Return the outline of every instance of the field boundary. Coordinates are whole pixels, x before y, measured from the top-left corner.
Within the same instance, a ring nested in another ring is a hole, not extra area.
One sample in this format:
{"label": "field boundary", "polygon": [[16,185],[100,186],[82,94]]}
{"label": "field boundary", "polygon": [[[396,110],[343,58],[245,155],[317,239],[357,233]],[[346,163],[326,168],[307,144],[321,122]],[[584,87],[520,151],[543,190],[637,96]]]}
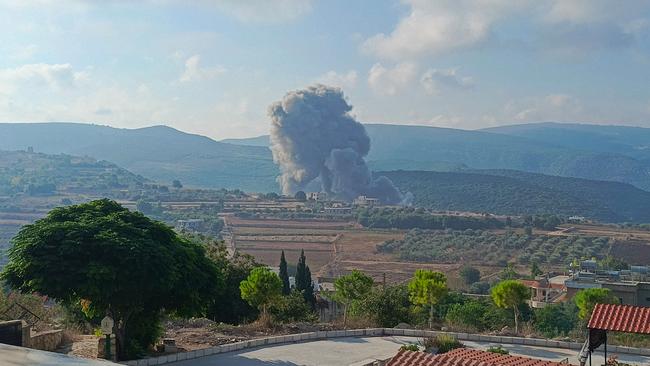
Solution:
{"label": "field boundary", "polygon": [[[268,337],[228,344],[198,350],[136,360],[120,362],[125,365],[140,366],[161,365],[179,361],[194,359],[211,355],[236,351],[244,349],[291,343],[300,343],[334,338],[351,337],[370,337],[393,336],[418,337],[433,337],[444,334],[452,336],[462,341],[491,342],[498,344],[516,344],[532,346],[568,349],[579,351],[583,343],[549,340],[545,339],[501,336],[485,335],[466,333],[407,329],[381,328],[362,329],[327,331],[321,331],[281,336]],[[608,345],[608,353],[622,353],[646,356],[650,356],[650,349]]]}

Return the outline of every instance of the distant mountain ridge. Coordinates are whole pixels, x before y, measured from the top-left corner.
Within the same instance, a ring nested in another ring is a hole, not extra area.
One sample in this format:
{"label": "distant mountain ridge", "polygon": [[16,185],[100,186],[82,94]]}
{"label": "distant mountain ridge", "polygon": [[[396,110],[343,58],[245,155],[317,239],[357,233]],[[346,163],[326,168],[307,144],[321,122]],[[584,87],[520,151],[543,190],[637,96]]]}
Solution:
{"label": "distant mountain ridge", "polygon": [[[637,127],[546,123],[506,126],[474,131],[422,126],[371,124],[364,125],[371,140],[371,149],[368,155],[369,164],[375,170],[393,170],[399,168],[395,162],[403,161],[407,170],[411,167],[429,170],[428,166],[440,167],[446,165],[453,167],[465,166],[474,169],[506,169],[561,176],[629,183],[645,190],[650,190],[650,147],[650,129]],[[268,140],[268,136],[259,136],[252,139],[229,139],[230,143],[259,146]]]}
{"label": "distant mountain ridge", "polygon": [[275,180],[277,169],[273,163],[268,148],[241,146],[217,142],[207,137],[182,132],[166,126],[157,126],[135,129],[121,129],[97,125],[73,123],[36,123],[14,124],[0,123],[0,149],[9,150],[23,150],[30,146],[38,152],[53,154],[85,155],[115,163],[137,174],[162,182],[169,182],[177,178],[187,185],[217,188],[239,188],[251,191],[266,191],[278,189]]}

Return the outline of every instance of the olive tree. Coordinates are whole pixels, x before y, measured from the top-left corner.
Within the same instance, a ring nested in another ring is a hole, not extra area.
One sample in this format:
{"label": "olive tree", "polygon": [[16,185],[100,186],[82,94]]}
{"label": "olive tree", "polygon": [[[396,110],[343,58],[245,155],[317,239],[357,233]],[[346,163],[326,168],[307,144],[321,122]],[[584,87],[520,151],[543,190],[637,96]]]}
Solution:
{"label": "olive tree", "polygon": [[106,198],[79,205],[52,209],[46,217],[23,227],[12,241],[13,245],[9,251],[9,262],[0,276],[10,287],[25,292],[37,292],[72,306],[81,305],[87,315],[103,315],[107,313],[114,318],[118,357],[123,359],[141,354],[160,334],[160,321],[163,310],[182,316],[202,315],[209,300],[219,295],[221,277],[218,268],[207,258],[202,247],[180,237],[169,227],[162,223],[151,220],[138,212],[133,212]]}
{"label": "olive tree", "polygon": [[618,304],[619,300],[612,294],[610,289],[602,288],[592,288],[579,291],[575,296],[574,300],[579,310],[579,317],[584,320],[588,320],[590,317],[594,307],[597,303],[608,304]]}

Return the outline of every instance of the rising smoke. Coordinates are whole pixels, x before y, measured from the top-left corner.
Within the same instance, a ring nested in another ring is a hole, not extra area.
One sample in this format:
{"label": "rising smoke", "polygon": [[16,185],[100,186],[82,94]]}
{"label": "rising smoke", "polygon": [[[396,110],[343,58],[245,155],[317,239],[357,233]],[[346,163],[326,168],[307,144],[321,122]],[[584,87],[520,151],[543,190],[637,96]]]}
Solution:
{"label": "rising smoke", "polygon": [[269,111],[271,122],[270,144],[275,163],[279,165],[281,174],[278,179],[284,194],[292,194],[299,190],[304,190],[307,185],[319,179],[324,191],[337,198],[349,201],[360,195],[366,195],[377,199],[386,204],[400,204],[404,197],[388,178],[382,177],[374,179],[364,159],[370,148],[370,140],[363,125],[355,120],[349,113],[352,108],[347,102],[341,90],[323,85],[315,85],[302,90],[287,93],[282,100],[271,105]]}

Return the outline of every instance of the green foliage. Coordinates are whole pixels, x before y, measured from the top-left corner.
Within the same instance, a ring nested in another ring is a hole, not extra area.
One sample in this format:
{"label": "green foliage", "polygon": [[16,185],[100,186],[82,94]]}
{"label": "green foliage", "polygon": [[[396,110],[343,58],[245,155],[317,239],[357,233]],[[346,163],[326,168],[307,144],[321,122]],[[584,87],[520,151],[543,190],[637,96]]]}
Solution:
{"label": "green foliage", "polygon": [[305,192],[303,191],[299,191],[295,193],[294,198],[299,201],[304,202],[307,200],[307,197]]}
{"label": "green foliage", "polygon": [[461,230],[470,229],[487,229],[500,228],[504,227],[504,223],[494,218],[489,217],[481,218],[462,216],[447,216],[433,215],[420,209],[408,208],[364,208],[357,211],[357,219],[359,223],[366,227],[375,228],[422,229],[434,229],[438,230],[445,229]]}
{"label": "green foliage", "polygon": [[493,346],[489,347],[486,351],[492,353],[504,355],[509,355],[509,351],[501,347],[503,346],[499,345],[497,346]]}
{"label": "green foliage", "polygon": [[532,262],[530,268],[531,276],[534,277],[542,275],[544,273],[540,268],[536,262]]}
{"label": "green foliage", "polygon": [[[183,316],[200,315],[204,313],[208,300],[218,294],[222,281],[219,270],[206,256],[203,247],[178,237],[172,229],[161,223],[150,220],[140,213],[129,211],[113,201],[105,199],[79,205],[54,209],[44,218],[23,227],[13,241],[9,254],[10,261],[0,276],[8,285],[25,292],[37,292],[67,303],[73,303],[85,300],[91,313],[102,314],[109,311],[115,320],[120,358],[129,357],[131,349],[146,348],[157,335],[162,310]],[[147,324],[141,324],[142,319],[148,320]]]}
{"label": "green foliage", "polygon": [[650,213],[647,209],[650,204],[650,193],[629,185],[602,181],[602,176],[589,180],[566,177],[565,173],[546,175],[509,170],[475,170],[466,172],[402,171],[376,172],[389,177],[401,191],[411,191],[414,196],[414,205],[437,210],[449,210],[479,212],[486,212],[503,215],[541,215],[549,213],[565,217],[578,215],[607,222],[628,222],[645,223],[650,222]]}
{"label": "green foliage", "polygon": [[461,348],[465,346],[453,336],[445,334],[441,334],[433,338],[424,338],[422,344],[427,351],[434,349],[437,349],[437,354],[441,354],[446,353],[454,349]]}
{"label": "green foliage", "polygon": [[406,351],[419,352],[420,350],[419,346],[416,344],[415,344],[412,343],[403,345],[400,347],[400,351]]}
{"label": "green foliage", "polygon": [[315,312],[311,308],[308,303],[305,302],[301,292],[294,290],[288,295],[279,297],[269,305],[269,312],[275,321],[282,322],[315,322],[318,318]]}
{"label": "green foliage", "polygon": [[514,280],[506,280],[502,281],[492,288],[491,295],[493,302],[494,300],[495,305],[501,308],[512,308],[514,312],[515,332],[518,333],[519,307],[521,305],[530,297],[530,290],[524,285],[518,281]]}
{"label": "green foliage", "polygon": [[282,281],[283,286],[282,291],[283,295],[289,295],[291,291],[290,286],[288,268],[285,256],[284,250],[282,250],[281,255],[279,267],[279,276]]}
{"label": "green foliage", "polygon": [[467,327],[475,330],[482,331],[487,328],[485,317],[485,313],[487,312],[487,305],[479,301],[471,300],[461,304],[458,303],[451,306],[446,315],[445,320],[451,325]]}
{"label": "green foliage", "polygon": [[446,283],[446,277],[443,273],[421,269],[417,269],[413,277],[409,282],[408,286],[411,302],[416,305],[427,306],[430,308],[428,321],[430,329],[433,326],[434,307],[448,291]]}
{"label": "green foliage", "polygon": [[248,277],[254,268],[261,266],[261,264],[257,263],[252,256],[236,251],[232,257],[229,254],[224,242],[211,238],[199,235],[193,235],[185,234],[187,238],[202,246],[206,249],[206,254],[211,261],[219,268],[222,273],[224,285],[219,295],[211,300],[208,305],[206,316],[214,321],[235,324],[255,319],[259,314],[258,308],[253,307],[241,298],[240,283]]}
{"label": "green foliage", "polygon": [[568,302],[570,303],[554,304],[548,305],[540,309],[534,309],[534,319],[533,323],[534,329],[548,338],[554,338],[560,336],[566,336],[569,332],[575,328],[578,323],[578,309],[575,304]]}
{"label": "green foliage", "polygon": [[394,327],[401,323],[406,323],[410,324],[414,321],[411,306],[407,285],[388,285],[386,286],[376,286],[361,299],[352,303],[351,311],[353,315],[372,319],[379,327]]}
{"label": "green foliage", "polygon": [[453,231],[449,230],[423,230],[415,229],[409,231],[402,240],[389,240],[376,246],[380,252],[397,253],[401,259],[413,261],[445,263],[456,263],[460,261],[467,263],[487,263],[495,265],[501,262],[517,261],[522,264],[533,262],[540,264],[559,265],[565,265],[575,259],[580,260],[584,258],[603,258],[609,249],[609,239],[605,237],[590,237],[574,236],[564,237],[543,235],[529,236],[508,231],[504,233],[496,233],[488,231],[476,230]]}
{"label": "green foliage", "polygon": [[618,271],[619,270],[626,270],[630,268],[629,264],[622,260],[618,258],[608,255],[600,261],[598,261],[598,265],[601,269]]}
{"label": "green foliage", "polygon": [[278,276],[265,267],[258,267],[253,269],[248,277],[240,283],[241,297],[252,306],[256,307],[261,311],[263,315],[267,314],[268,306],[279,298],[282,293],[282,282]]}
{"label": "green foliage", "polygon": [[471,285],[479,281],[480,281],[480,277],[481,275],[479,270],[473,267],[469,266],[464,266],[460,271],[460,275],[466,285]]}
{"label": "green foliage", "polygon": [[180,189],[184,187],[183,186],[181,182],[179,181],[181,180],[173,180],[172,185],[172,187],[176,189]]}
{"label": "green foliage", "polygon": [[315,297],[313,291],[313,284],[311,276],[311,272],[309,267],[306,263],[306,258],[304,254],[304,250],[302,250],[296,267],[295,284],[295,288],[302,293],[305,300],[313,309],[315,305]]}
{"label": "green foliage", "polygon": [[594,307],[597,303],[610,304],[616,304],[620,302],[611,292],[611,290],[603,288],[592,288],[579,291],[574,298],[575,303],[579,309],[579,317],[584,320],[588,320],[592,312]]}
{"label": "green foliage", "polygon": [[490,288],[491,287],[489,283],[481,281],[482,282],[478,282],[474,283],[469,287],[468,292],[472,294],[479,294],[484,295],[489,294]]}
{"label": "green foliage", "polygon": [[335,280],[334,285],[335,291],[333,295],[334,300],[338,301],[344,305],[344,326],[346,325],[347,321],[348,308],[352,302],[360,300],[369,293],[373,285],[373,279],[362,272],[355,269],[349,274],[340,277]]}

